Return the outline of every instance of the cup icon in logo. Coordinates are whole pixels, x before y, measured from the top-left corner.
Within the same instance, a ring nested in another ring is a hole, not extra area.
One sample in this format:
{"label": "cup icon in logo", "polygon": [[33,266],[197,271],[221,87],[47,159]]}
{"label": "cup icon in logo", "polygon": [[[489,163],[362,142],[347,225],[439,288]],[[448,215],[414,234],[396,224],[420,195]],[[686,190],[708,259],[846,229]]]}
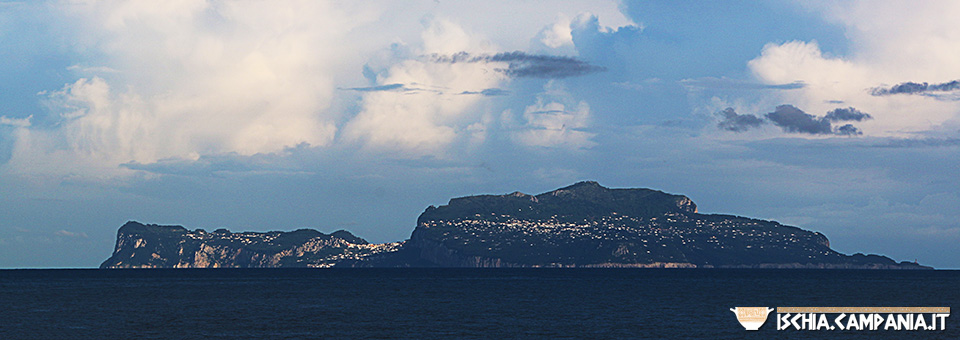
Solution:
{"label": "cup icon in logo", "polygon": [[758,330],[765,322],[769,313],[775,310],[773,308],[763,307],[737,307],[729,309],[735,313],[740,324],[747,330]]}

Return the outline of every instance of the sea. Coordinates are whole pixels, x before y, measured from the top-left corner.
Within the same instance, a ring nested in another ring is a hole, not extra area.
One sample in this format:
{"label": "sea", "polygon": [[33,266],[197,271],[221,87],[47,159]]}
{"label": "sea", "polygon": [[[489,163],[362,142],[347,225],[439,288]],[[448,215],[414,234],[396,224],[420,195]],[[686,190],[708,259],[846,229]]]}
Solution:
{"label": "sea", "polygon": [[[960,339],[960,271],[751,269],[517,269],[392,268],[332,269],[147,269],[125,270],[74,269],[0,270],[0,339],[730,339]],[[951,314],[937,330],[817,330],[777,329],[778,314],[772,312],[758,331],[747,331],[739,322],[731,307],[951,307]]]}

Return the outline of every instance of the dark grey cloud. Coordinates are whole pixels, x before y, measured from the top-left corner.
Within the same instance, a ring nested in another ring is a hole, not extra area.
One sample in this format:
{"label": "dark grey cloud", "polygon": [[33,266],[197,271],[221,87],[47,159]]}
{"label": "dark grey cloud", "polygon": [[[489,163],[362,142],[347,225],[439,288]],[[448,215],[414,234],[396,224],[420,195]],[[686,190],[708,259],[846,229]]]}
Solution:
{"label": "dark grey cloud", "polygon": [[937,92],[946,92],[960,90],[960,80],[954,80],[949,82],[936,84],[909,82],[901,83],[888,88],[882,87],[873,88],[871,94],[875,96],[882,96],[900,94],[912,94],[931,95]]}
{"label": "dark grey cloud", "polygon": [[464,91],[459,94],[466,95],[473,95],[494,96],[504,96],[509,95],[513,92],[507,90],[496,88],[490,88],[480,91]]}
{"label": "dark grey cloud", "polygon": [[757,128],[765,122],[760,118],[751,114],[739,114],[731,107],[729,107],[717,113],[722,119],[717,126],[724,130],[736,132],[744,132],[751,128]]}
{"label": "dark grey cloud", "polygon": [[797,108],[791,105],[780,105],[772,112],[766,114],[766,117],[774,124],[780,127],[787,132],[791,132],[813,134],[833,134],[830,121],[825,118],[817,118],[816,116],[808,114]]}
{"label": "dark grey cloud", "polygon": [[413,94],[417,93],[426,92],[441,94],[443,94],[445,90],[449,90],[449,88],[435,86],[413,82],[408,84],[398,83],[389,84],[367,87],[337,88],[341,90],[363,92],[397,92]]}
{"label": "dark grey cloud", "polygon": [[819,117],[806,113],[799,109],[791,105],[781,105],[776,108],[774,112],[770,112],[766,116],[771,122],[787,132],[791,132],[813,134],[831,134],[849,136],[855,136],[862,135],[862,131],[851,124],[847,124],[834,128],[830,122],[851,121],[860,121],[872,119],[872,116],[867,113],[858,110],[852,107],[835,109],[829,112],[823,117]]}
{"label": "dark grey cloud", "polygon": [[860,121],[872,119],[872,116],[867,113],[862,112],[852,107],[846,108],[838,108],[828,112],[824,118],[831,121],[835,122],[842,121]]}
{"label": "dark grey cloud", "polygon": [[604,71],[603,67],[592,65],[584,61],[569,57],[564,57],[537,55],[529,55],[522,52],[512,52],[510,53],[499,53],[491,57],[489,61],[498,62],[508,62],[508,68],[497,70],[511,77],[554,78],[563,78],[579,76]]}
{"label": "dark grey cloud", "polygon": [[806,83],[799,81],[783,84],[767,84],[724,78],[705,77],[693,79],[684,79],[679,82],[686,86],[710,89],[748,90],[789,90],[800,89],[806,87]]}
{"label": "dark grey cloud", "polygon": [[717,113],[722,119],[718,124],[719,128],[727,131],[740,132],[746,131],[751,128],[757,128],[768,122],[779,127],[786,132],[811,134],[816,135],[831,135],[858,136],[863,134],[860,129],[850,124],[834,127],[832,122],[857,121],[872,119],[870,115],[852,107],[835,109],[827,113],[823,118],[809,114],[791,105],[780,105],[772,112],[765,114],[765,119],[751,114],[739,114],[732,108],[727,108]]}
{"label": "dark grey cloud", "polygon": [[415,91],[418,89],[414,89],[407,87],[404,84],[396,83],[394,84],[389,84],[377,86],[367,87],[340,88],[337,89],[344,90],[363,92],[380,92],[384,91],[403,92]]}
{"label": "dark grey cloud", "polygon": [[481,91],[481,95],[488,96],[499,96],[508,95],[512,93],[509,91],[497,88],[491,88]]}
{"label": "dark grey cloud", "polygon": [[519,51],[503,52],[491,55],[490,54],[472,55],[466,52],[461,52],[448,56],[435,54],[430,56],[431,61],[442,63],[474,63],[501,62],[507,64],[507,68],[497,68],[496,71],[515,78],[537,78],[552,79],[574,77],[605,71],[604,67],[594,65],[573,57],[530,54]]}
{"label": "dark grey cloud", "polygon": [[855,127],[851,124],[846,124],[837,128],[836,129],[835,133],[839,135],[848,135],[846,136],[862,135],[862,131]]}
{"label": "dark grey cloud", "polygon": [[536,111],[531,111],[528,113],[535,114],[563,114],[568,112],[569,111],[559,110],[540,110]]}

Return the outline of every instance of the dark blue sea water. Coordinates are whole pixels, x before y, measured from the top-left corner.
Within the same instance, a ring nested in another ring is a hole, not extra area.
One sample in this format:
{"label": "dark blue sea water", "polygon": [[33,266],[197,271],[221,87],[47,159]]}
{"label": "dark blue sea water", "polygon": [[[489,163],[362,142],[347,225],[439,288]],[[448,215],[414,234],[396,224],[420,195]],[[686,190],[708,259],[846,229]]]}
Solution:
{"label": "dark blue sea water", "polygon": [[[790,338],[795,339],[840,338],[870,339],[881,338],[960,339],[960,316],[954,312],[960,305],[960,271],[780,270],[553,269],[221,269],[209,270],[0,270],[0,339],[235,339],[242,338],[287,339],[337,338],[349,339],[500,338],[680,338],[703,339],[730,338]],[[944,331],[776,331],[775,313],[759,331],[744,331],[729,308],[736,306],[941,306],[953,308]]]}

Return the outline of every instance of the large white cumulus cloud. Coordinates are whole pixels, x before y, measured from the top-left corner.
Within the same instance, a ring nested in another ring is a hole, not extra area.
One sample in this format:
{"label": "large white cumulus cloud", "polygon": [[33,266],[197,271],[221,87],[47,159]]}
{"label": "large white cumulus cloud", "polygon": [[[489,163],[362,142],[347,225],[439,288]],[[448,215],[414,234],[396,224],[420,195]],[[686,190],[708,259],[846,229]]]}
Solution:
{"label": "large white cumulus cloud", "polygon": [[960,12],[960,5],[950,1],[927,1],[922,3],[884,2],[805,3],[812,9],[845,26],[851,42],[851,51],[847,55],[837,56],[823,53],[815,41],[794,41],[766,46],[759,57],[749,62],[749,68],[756,78],[767,84],[782,84],[799,81],[807,85],[799,90],[778,92],[779,101],[793,104],[809,112],[821,115],[834,108],[851,106],[870,113],[875,119],[857,124],[867,135],[905,137],[940,129],[960,118],[960,101],[939,99],[931,96],[903,95],[877,96],[870,94],[873,88],[908,82],[942,83],[960,78],[960,65],[955,57],[960,53],[960,28],[953,24],[954,19]]}
{"label": "large white cumulus cloud", "polygon": [[463,134],[467,126],[477,121],[477,114],[469,110],[484,98],[475,93],[486,89],[497,88],[506,78],[485,63],[446,63],[433,61],[428,55],[448,56],[463,52],[477,54],[495,52],[497,48],[484,39],[468,33],[459,24],[446,20],[432,20],[422,34],[422,47],[413,49],[411,58],[400,61],[390,67],[375,81],[379,84],[398,84],[413,88],[408,91],[377,91],[364,94],[362,100],[362,108],[358,115],[349,121],[345,127],[344,136],[349,141],[360,142],[369,147],[394,151],[399,150],[418,155],[435,153],[456,140],[459,134]]}
{"label": "large white cumulus cloud", "polygon": [[[347,43],[345,31],[376,18],[375,13],[345,10],[324,2],[298,2],[284,9],[265,2],[256,3],[191,1],[152,2],[152,1],[77,3],[57,8],[74,31],[73,46],[99,66],[76,69],[81,79],[48,96],[52,114],[60,114],[59,123],[52,127],[22,130],[10,162],[11,167],[25,172],[52,171],[74,168],[81,172],[84,164],[97,164],[99,168],[120,170],[115,165],[131,161],[145,163],[168,157],[195,157],[199,154],[226,152],[245,154],[276,151],[300,143],[322,146],[331,143],[335,133],[334,116],[325,112],[332,100],[336,68],[344,66],[345,51],[334,47]],[[60,167],[36,166],[58,163]]]}
{"label": "large white cumulus cloud", "polygon": [[[572,16],[593,12],[614,26],[631,24],[614,2],[576,1],[558,3],[545,11],[541,4],[521,2],[440,4],[430,1],[409,2],[243,1],[176,0],[172,1],[73,1],[52,3],[44,8],[57,20],[58,33],[77,64],[67,69],[76,79],[43,94],[50,109],[43,124],[15,124],[15,144],[11,159],[3,166],[11,172],[112,176],[128,170],[117,165],[128,163],[150,163],[165,159],[196,159],[204,155],[231,153],[246,155],[276,152],[298,145],[329,147],[344,144],[402,152],[413,156],[441,152],[462,137],[476,141],[488,119],[476,107],[485,101],[478,91],[498,89],[508,79],[487,63],[435,63],[422,56],[434,54],[449,55],[461,52],[484,54],[527,49],[547,27],[554,33],[548,46],[569,49],[564,30]],[[415,85],[437,91],[416,94],[384,91],[359,94],[337,88],[389,84]],[[373,78],[362,73],[365,65],[379,63],[382,70]],[[407,55],[379,58],[392,47],[406,50]]]}

